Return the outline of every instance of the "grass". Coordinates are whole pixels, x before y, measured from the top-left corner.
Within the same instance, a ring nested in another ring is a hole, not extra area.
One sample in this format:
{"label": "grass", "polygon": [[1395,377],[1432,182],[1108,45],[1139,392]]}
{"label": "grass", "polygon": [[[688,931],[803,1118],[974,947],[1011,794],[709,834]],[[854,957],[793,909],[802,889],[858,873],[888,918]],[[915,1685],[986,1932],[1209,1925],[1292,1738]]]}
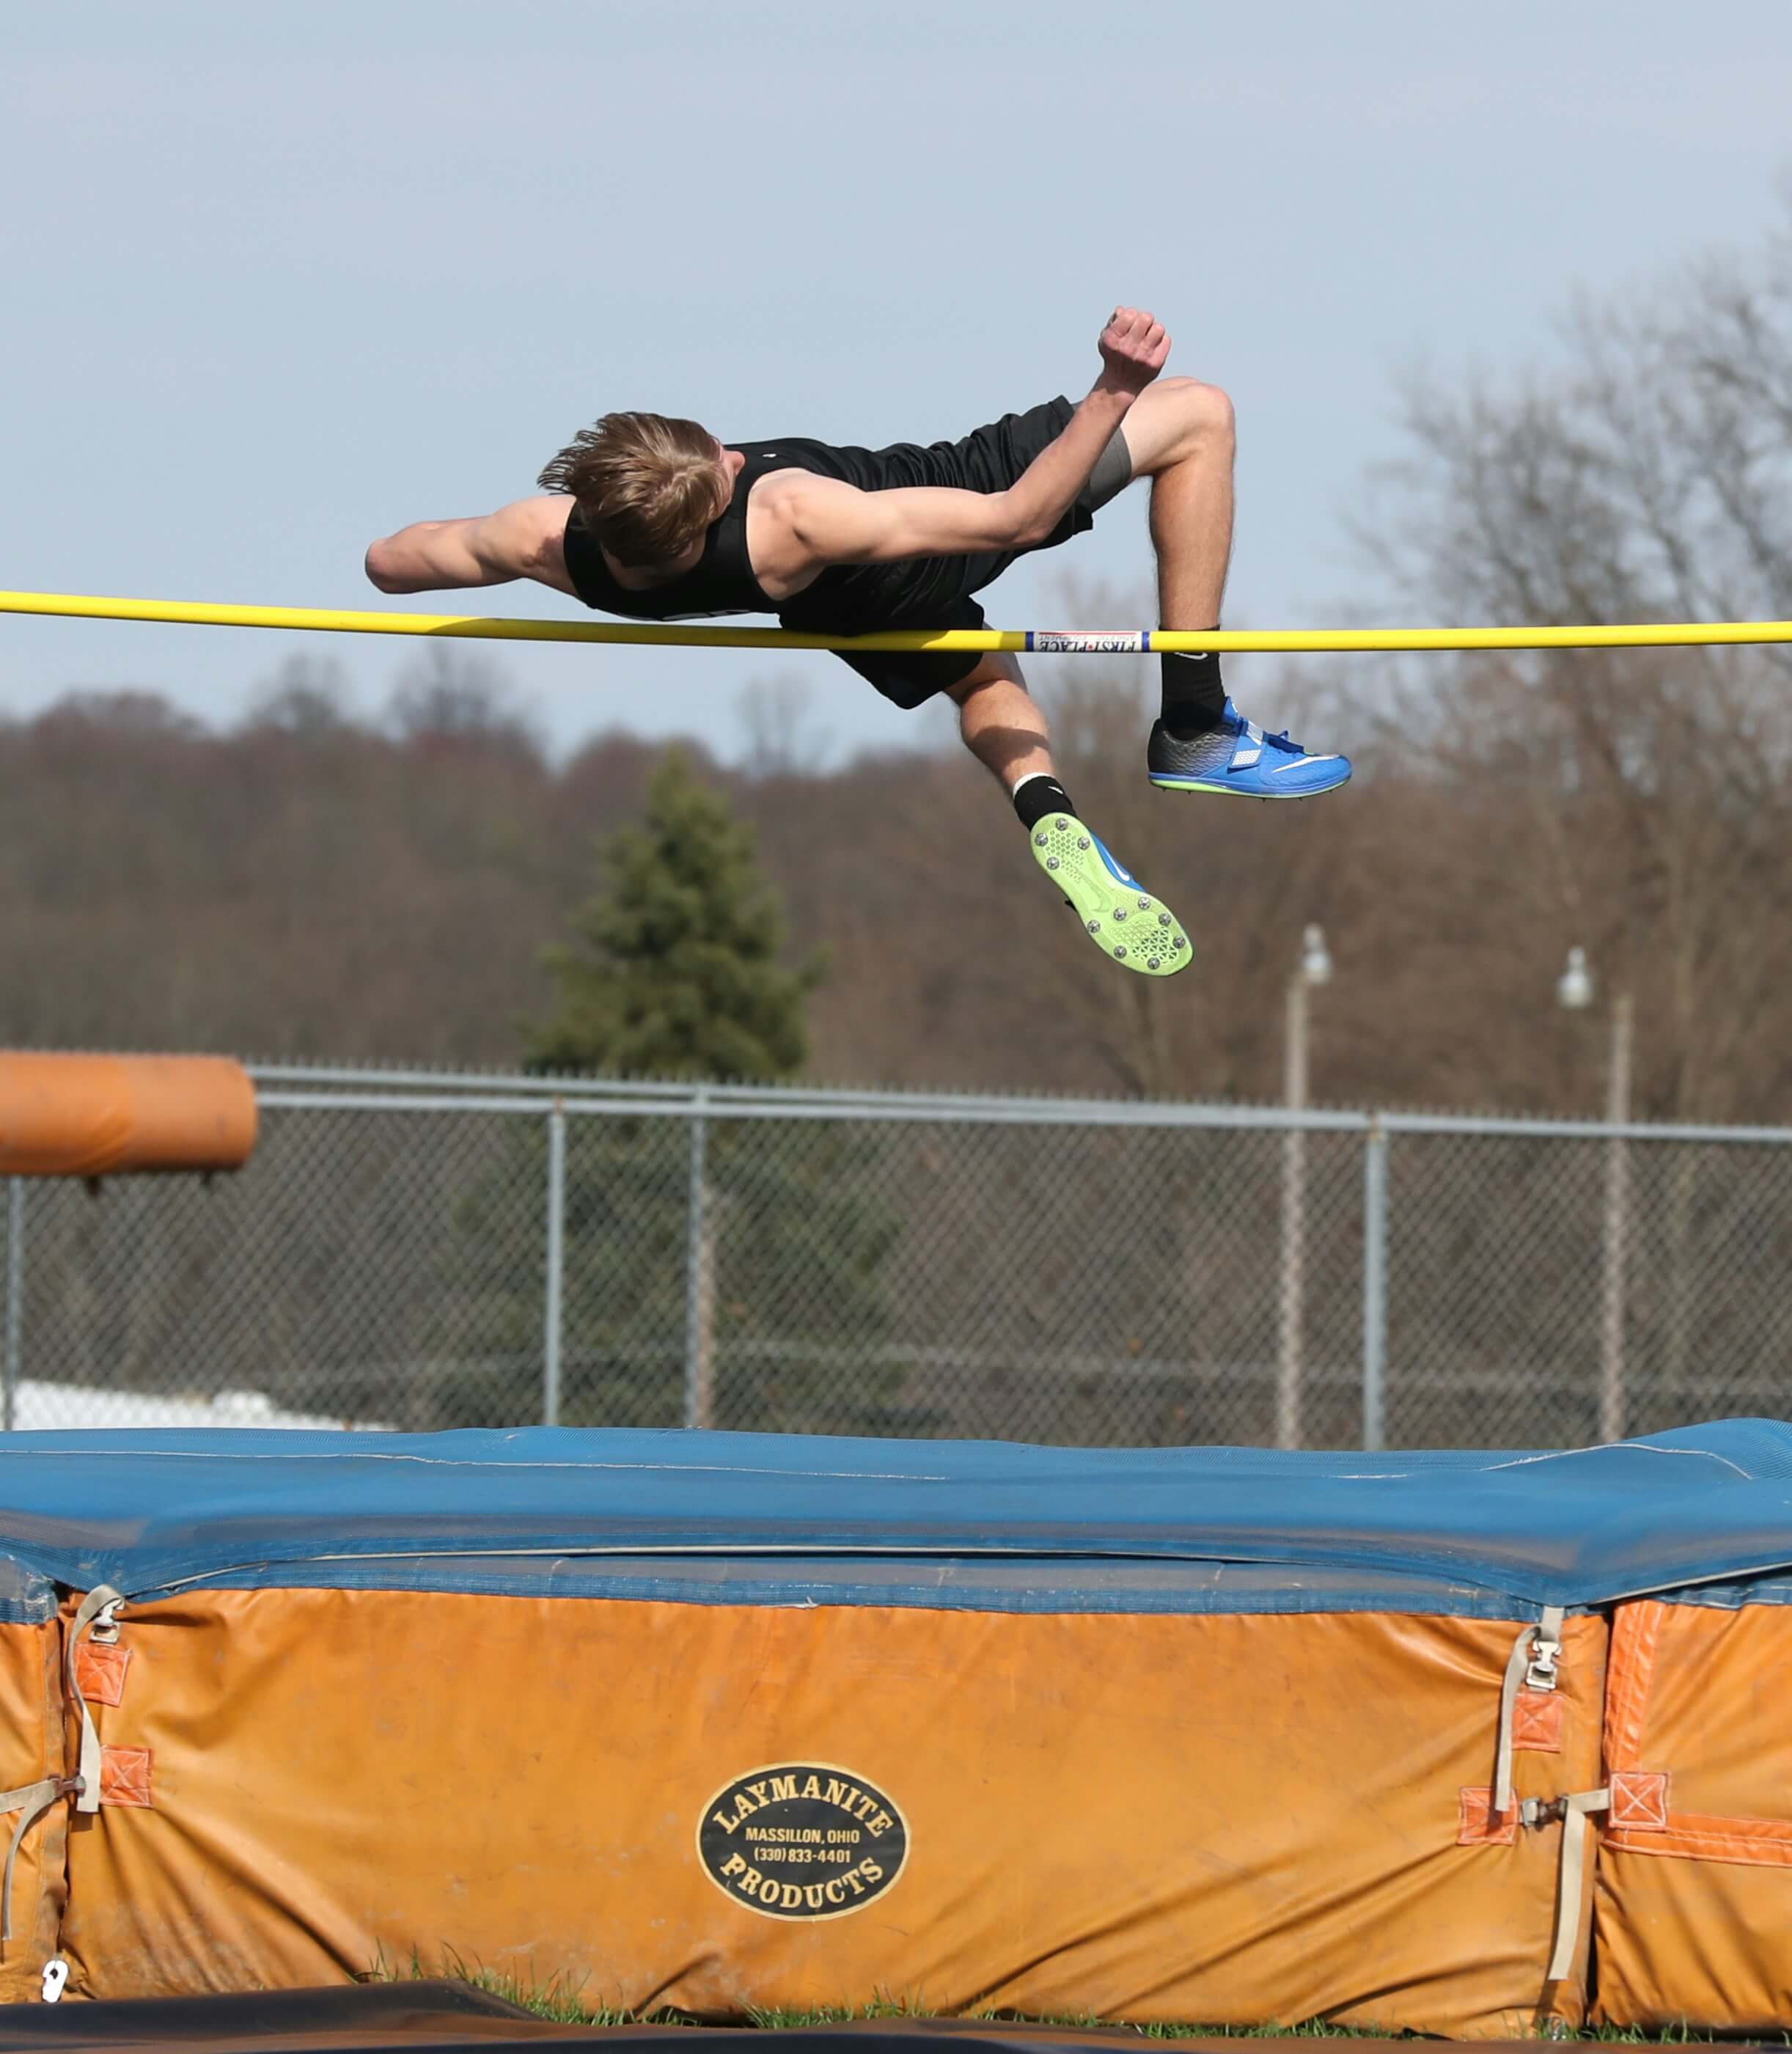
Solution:
{"label": "grass", "polygon": [[[442,1969],[430,1970],[414,1957],[408,1972],[415,1978],[442,1972],[556,2023],[601,2026],[677,2025],[701,2034],[705,2022],[669,2008],[640,2012],[586,2003],[582,1985],[554,1977],[542,1986],[448,1959]],[[969,2027],[987,2024],[1099,2030],[1149,2040],[1193,2039],[1260,2040],[1305,2037],[1347,2040],[1409,2036],[1330,2024],[1322,2021],[1248,2027],[1178,2023],[1132,2024],[1087,2016],[985,2013],[962,2018]],[[785,2029],[880,2019],[919,2018],[941,2016],[922,2006],[888,1997],[861,2007],[822,2007],[806,2009],[753,2009],[746,2014],[749,2024],[767,2029]],[[1639,2028],[1600,2028],[1538,2035],[1542,2040],[1623,2045],[1709,2045],[1719,2043],[1723,2036],[1680,2027],[1652,2033]],[[1751,2044],[1792,2046],[1792,2034],[1781,2034],[1776,2042],[1751,2035]]]}

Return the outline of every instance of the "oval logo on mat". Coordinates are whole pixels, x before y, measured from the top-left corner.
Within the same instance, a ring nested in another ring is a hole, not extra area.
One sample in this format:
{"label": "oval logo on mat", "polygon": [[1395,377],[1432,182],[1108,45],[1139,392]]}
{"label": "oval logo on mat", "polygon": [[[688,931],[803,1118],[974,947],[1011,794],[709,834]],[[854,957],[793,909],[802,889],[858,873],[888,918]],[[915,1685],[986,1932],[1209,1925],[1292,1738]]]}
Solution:
{"label": "oval logo on mat", "polygon": [[724,1785],[705,1805],[696,1832],[699,1856],[707,1875],[732,1900],[776,1918],[812,1918],[841,1916],[862,1908],[892,1887],[906,1863],[909,1837],[906,1823],[895,1802],[863,1777],[831,1764],[786,1763],[752,1770]]}

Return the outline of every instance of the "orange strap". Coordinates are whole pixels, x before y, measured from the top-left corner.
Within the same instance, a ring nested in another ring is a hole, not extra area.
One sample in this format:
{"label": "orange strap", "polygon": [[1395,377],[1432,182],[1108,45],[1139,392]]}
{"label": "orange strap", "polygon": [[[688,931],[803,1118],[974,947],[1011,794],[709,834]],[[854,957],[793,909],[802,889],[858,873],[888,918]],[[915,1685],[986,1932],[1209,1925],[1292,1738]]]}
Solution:
{"label": "orange strap", "polygon": [[1614,1614],[1609,1662],[1604,1741],[1613,1802],[1603,1840],[1609,1851],[1774,1867],[1792,1867],[1792,1821],[1765,1817],[1696,1813],[1671,1807],[1671,1773],[1645,1769],[1648,1714],[1668,1607],[1657,1600],[1645,1600],[1618,1605]]}

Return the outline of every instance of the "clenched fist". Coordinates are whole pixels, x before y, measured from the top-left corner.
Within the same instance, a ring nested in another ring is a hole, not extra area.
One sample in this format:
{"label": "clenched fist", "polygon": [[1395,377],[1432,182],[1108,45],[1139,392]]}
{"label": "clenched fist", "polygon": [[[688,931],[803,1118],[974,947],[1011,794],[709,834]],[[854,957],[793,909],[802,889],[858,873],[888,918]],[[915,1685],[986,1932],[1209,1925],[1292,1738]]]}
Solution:
{"label": "clenched fist", "polygon": [[1100,336],[1098,345],[1109,384],[1137,394],[1156,377],[1167,360],[1171,341],[1161,324],[1149,312],[1123,306],[1116,309]]}

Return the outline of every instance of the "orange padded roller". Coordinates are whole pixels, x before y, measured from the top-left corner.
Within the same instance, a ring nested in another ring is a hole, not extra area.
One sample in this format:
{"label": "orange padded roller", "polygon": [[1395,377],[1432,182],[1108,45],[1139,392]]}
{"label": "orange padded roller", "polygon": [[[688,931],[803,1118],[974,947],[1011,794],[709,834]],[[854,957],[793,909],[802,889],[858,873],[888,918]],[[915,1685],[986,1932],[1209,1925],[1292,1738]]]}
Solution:
{"label": "orange padded roller", "polygon": [[258,1118],[253,1083],[242,1065],[222,1058],[0,1052],[0,1175],[96,1178],[124,1172],[234,1171],[246,1163],[254,1147]]}

